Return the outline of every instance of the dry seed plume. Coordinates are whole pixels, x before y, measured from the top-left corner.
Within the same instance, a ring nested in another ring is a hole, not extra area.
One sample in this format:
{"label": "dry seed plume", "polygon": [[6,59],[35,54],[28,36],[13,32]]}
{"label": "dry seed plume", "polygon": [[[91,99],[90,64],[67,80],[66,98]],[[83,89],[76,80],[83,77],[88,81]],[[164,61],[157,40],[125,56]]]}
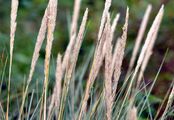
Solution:
{"label": "dry seed plume", "polygon": [[71,37],[75,34],[76,36],[77,30],[77,26],[79,15],[81,3],[81,0],[75,0],[74,6],[74,10],[72,11],[74,11],[71,25],[70,37]]}
{"label": "dry seed plume", "polygon": [[105,74],[104,72],[105,78],[104,82],[105,84],[105,98],[106,110],[106,114],[107,120],[111,120],[112,108],[113,101],[112,96],[112,78],[111,80],[112,76],[111,66],[112,58],[112,37],[111,33],[112,33],[110,22],[110,15],[108,15],[106,22],[106,37],[105,46],[103,51],[105,54],[104,53],[105,59]]}
{"label": "dry seed plume", "polygon": [[[139,76],[138,76],[136,88],[140,87],[140,83],[141,81],[145,70],[151,56],[153,52],[153,48],[155,43],[155,39],[156,41],[158,31],[157,31],[152,38],[149,46],[147,50],[143,61],[140,69]],[[157,30],[159,30],[159,27],[161,26],[158,26]]]}
{"label": "dry seed plume", "polygon": [[26,96],[28,91],[28,88],[32,79],[34,71],[35,71],[36,64],[39,57],[39,53],[43,42],[44,41],[47,27],[47,22],[48,22],[47,20],[48,12],[47,8],[48,10],[48,6],[45,11],[44,15],[42,19],[41,26],[39,30],[38,36],[37,37],[35,46],[34,50],[31,64],[30,69],[29,76],[27,80],[27,85],[24,92],[22,103],[20,110],[20,112],[19,119],[21,115],[22,114],[25,101]]}
{"label": "dry seed plume", "polygon": [[[126,100],[130,94],[133,83],[135,80],[140,67],[144,59],[145,55],[146,52],[153,36],[158,30],[157,31],[158,25],[159,27],[163,16],[164,8],[164,6],[162,5],[152,25],[148,33],[147,37],[145,41],[145,44],[144,44],[139,57],[137,63],[136,68],[135,66],[135,70],[132,77],[129,85],[125,96],[120,109],[119,115],[117,116],[117,120],[118,120],[124,105],[126,101]],[[135,93],[133,93],[133,98],[134,100]]]}
{"label": "dry seed plume", "polygon": [[104,27],[106,20],[107,14],[109,11],[111,4],[112,0],[106,0],[105,2],[105,6],[103,12],[101,20],[101,22],[98,35],[98,40],[100,40],[100,38],[101,38]]}
{"label": "dry seed plume", "polygon": [[49,3],[48,11],[48,15],[47,18],[48,16],[47,32],[47,37],[46,50],[45,61],[44,76],[45,74],[44,83],[44,120],[46,120],[46,105],[47,101],[46,103],[47,97],[47,89],[48,85],[49,71],[50,58],[51,54],[52,45],[54,38],[54,31],[56,23],[57,9],[57,0],[50,0]]}
{"label": "dry seed plume", "polygon": [[82,43],[83,37],[85,31],[88,15],[88,10],[87,8],[84,14],[82,22],[80,27],[79,32],[77,36],[76,42],[74,47],[70,61],[70,63],[65,75],[65,79],[64,84],[62,97],[61,99],[60,110],[59,114],[58,119],[62,119],[63,115],[64,108],[67,95],[69,88],[70,80],[71,82],[73,72],[75,69],[76,64],[78,56],[80,49]]}
{"label": "dry seed plume", "polygon": [[51,101],[49,108],[48,114],[48,118],[51,118],[51,113],[54,108],[56,109],[56,113],[58,113],[59,105],[60,105],[61,91],[62,87],[61,89],[61,83],[63,75],[62,67],[61,58],[62,56],[59,54],[58,53],[57,59],[57,63],[55,76],[56,80],[55,81],[55,85],[54,87],[52,96]]}
{"label": "dry seed plume", "polygon": [[121,38],[119,38],[116,44],[116,46],[114,52],[112,63],[112,69],[114,69],[114,74],[113,78],[114,76],[113,85],[113,97],[114,97],[116,92],[118,81],[120,77],[121,71],[122,62],[124,57],[124,52],[126,44],[127,36],[128,28],[129,12],[129,8],[127,8],[126,16],[125,19],[125,23],[122,29],[123,29],[123,32]]}
{"label": "dry seed plume", "polygon": [[[104,80],[105,84],[105,95],[106,111],[106,116],[108,120],[111,120],[112,116],[112,110],[113,102],[114,98],[112,94],[113,94],[112,85],[112,78],[114,70],[115,66],[114,68],[115,63],[115,59],[113,60],[112,50],[113,48],[112,42],[115,29],[119,18],[119,14],[117,14],[113,22],[111,27],[110,20],[110,16],[108,13],[106,24],[106,39],[103,49],[103,53],[105,57],[105,82]],[[105,31],[102,33],[105,34]],[[116,57],[115,55],[114,57]]]}
{"label": "dry seed plume", "polygon": [[10,95],[10,88],[11,76],[12,66],[13,54],[14,42],[16,29],[17,23],[16,21],[18,8],[18,4],[19,4],[18,0],[12,0],[11,7],[11,14],[10,29],[10,58],[9,71],[8,86],[8,93],[7,104],[6,119],[7,120],[8,120],[9,109]]}
{"label": "dry seed plume", "polygon": [[149,4],[147,8],[141,24],[140,27],[139,31],[138,32],[137,38],[136,39],[135,44],[132,55],[129,66],[128,71],[126,77],[130,74],[135,62],[138,52],[139,49],[144,35],[147,25],[149,18],[152,8],[151,4],[150,6]]}
{"label": "dry seed plume", "polygon": [[158,30],[159,27],[163,16],[164,10],[164,6],[162,5],[156,17],[155,16],[155,20],[154,20],[152,25],[149,31],[144,44],[140,54],[136,65],[135,70],[131,79],[131,80],[128,90],[130,90],[135,79],[139,70],[139,68],[140,68],[143,61],[148,48],[151,42],[151,41]]}
{"label": "dry seed plume", "polygon": [[[103,49],[104,43],[105,45],[106,36],[105,32],[104,32],[103,32],[100,43],[98,43],[98,45],[95,51],[95,53],[91,69],[89,75],[86,85],[86,87],[83,99],[82,101],[79,115],[78,120],[81,120],[83,117],[83,115],[86,110],[87,105],[87,101],[89,98],[91,88],[96,78],[102,63],[104,58]],[[104,30],[105,31],[105,27]]]}
{"label": "dry seed plume", "polygon": [[70,56],[72,52],[75,42],[75,40],[77,32],[77,27],[78,29],[77,25],[79,16],[81,1],[82,0],[75,0],[74,7],[74,11],[71,24],[70,35],[70,40],[67,48],[65,52],[65,54],[63,60],[62,66],[63,70],[64,73],[65,69],[66,68],[68,67],[68,64],[70,60]]}
{"label": "dry seed plume", "polygon": [[96,78],[102,63],[104,57],[103,52],[103,47],[105,43],[105,37],[107,37],[103,34],[102,34],[105,28],[104,28],[106,20],[107,15],[109,11],[111,4],[111,0],[106,0],[105,5],[105,6],[101,20],[101,22],[100,26],[97,40],[98,40],[94,56],[94,60],[93,61],[91,70],[88,78],[86,87],[84,95],[81,106],[79,115],[78,119],[81,120],[83,117],[83,115],[86,109],[87,103],[87,101],[89,97],[90,91],[94,81],[95,81]]}

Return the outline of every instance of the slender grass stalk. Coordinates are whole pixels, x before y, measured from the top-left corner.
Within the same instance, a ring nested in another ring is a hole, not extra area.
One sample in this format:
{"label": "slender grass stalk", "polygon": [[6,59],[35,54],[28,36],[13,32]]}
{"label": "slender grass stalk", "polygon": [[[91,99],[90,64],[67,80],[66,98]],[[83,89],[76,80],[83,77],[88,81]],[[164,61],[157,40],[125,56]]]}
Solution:
{"label": "slender grass stalk", "polygon": [[65,105],[68,92],[69,88],[69,85],[72,78],[72,75],[75,69],[77,60],[78,58],[78,56],[80,49],[83,39],[83,37],[85,30],[86,25],[88,16],[88,10],[87,8],[84,14],[82,22],[80,27],[79,32],[77,36],[76,42],[73,50],[69,67],[66,72],[65,77],[64,85],[63,87],[61,100],[60,109],[58,116],[58,120],[62,120],[63,118],[63,114]]}
{"label": "slender grass stalk", "polygon": [[57,0],[50,0],[49,3],[48,11],[48,15],[47,18],[48,16],[47,33],[47,37],[46,50],[45,61],[44,76],[45,74],[44,83],[44,97],[43,95],[44,99],[44,110],[43,115],[44,113],[43,117],[44,115],[43,119],[46,120],[46,112],[47,96],[47,89],[48,85],[49,71],[50,58],[51,54],[52,44],[54,39],[53,35],[54,37],[54,31],[56,23],[57,9]]}
{"label": "slender grass stalk", "polygon": [[131,72],[135,62],[138,52],[139,49],[144,35],[147,25],[149,18],[152,8],[151,4],[150,6],[149,4],[147,8],[141,24],[140,27],[139,31],[138,32],[137,38],[136,39],[135,44],[132,55],[129,65],[129,66],[126,77],[127,79],[127,77],[130,73]]}
{"label": "slender grass stalk", "polygon": [[11,3],[11,16],[10,27],[11,25],[10,30],[10,58],[9,69],[8,84],[8,92],[7,105],[6,116],[6,120],[10,119],[8,118],[9,112],[10,96],[11,79],[12,66],[13,54],[14,43],[16,28],[17,24],[16,20],[17,16],[18,6],[19,3],[18,0],[12,0]]}
{"label": "slender grass stalk", "polygon": [[32,93],[29,106],[28,111],[27,120],[29,120],[30,113],[32,104],[33,98],[33,97],[35,90],[33,88]]}

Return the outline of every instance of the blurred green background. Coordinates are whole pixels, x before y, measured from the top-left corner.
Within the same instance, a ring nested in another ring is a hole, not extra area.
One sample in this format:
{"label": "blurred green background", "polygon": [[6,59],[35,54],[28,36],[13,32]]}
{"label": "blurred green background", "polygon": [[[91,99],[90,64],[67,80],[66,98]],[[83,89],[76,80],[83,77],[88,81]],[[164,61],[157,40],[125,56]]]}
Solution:
{"label": "blurred green background", "polygon": [[[167,48],[169,48],[169,50],[165,63],[159,76],[156,84],[152,92],[155,97],[163,98],[168,89],[171,84],[173,78],[174,68],[174,26],[174,0],[113,0],[111,10],[112,19],[119,11],[121,15],[118,28],[116,32],[114,40],[120,35],[122,25],[123,25],[126,8],[128,6],[130,9],[130,14],[128,36],[125,58],[123,64],[122,72],[122,76],[124,76],[128,66],[137,33],[142,19],[145,11],[148,4],[152,4],[153,8],[148,25],[146,32],[147,33],[153,20],[159,9],[162,4],[166,5],[165,6],[165,12],[163,20],[160,29],[156,44],[155,45],[154,52],[151,58],[148,66],[145,73],[144,78],[147,83],[152,80],[153,80],[158,70]],[[15,40],[14,53],[12,72],[12,88],[16,91],[21,91],[22,88],[21,85],[24,84],[24,79],[28,76],[32,55],[34,48],[36,39],[44,11],[47,5],[48,0],[19,0],[19,10],[17,20],[17,28]],[[50,78],[50,80],[54,80],[55,60],[58,52],[63,54],[65,50],[69,40],[69,27],[71,19],[73,8],[73,0],[59,0],[58,9],[57,23],[55,33],[55,38],[53,46],[52,55]],[[104,6],[104,0],[82,0],[81,7],[79,23],[86,7],[90,8],[89,9],[89,18],[87,30],[81,50],[79,60],[84,59],[91,49],[95,45],[101,17]],[[6,81],[8,74],[8,67],[5,66],[7,62],[7,66],[8,66],[9,50],[9,42],[10,20],[10,10],[11,0],[0,0],[0,63],[1,81],[3,77],[4,83],[3,81],[2,90],[6,90]],[[40,56],[33,79],[35,80],[37,79],[42,80],[44,74],[43,71],[45,48],[44,50],[45,42],[40,53]],[[5,74],[2,73],[5,71]]]}

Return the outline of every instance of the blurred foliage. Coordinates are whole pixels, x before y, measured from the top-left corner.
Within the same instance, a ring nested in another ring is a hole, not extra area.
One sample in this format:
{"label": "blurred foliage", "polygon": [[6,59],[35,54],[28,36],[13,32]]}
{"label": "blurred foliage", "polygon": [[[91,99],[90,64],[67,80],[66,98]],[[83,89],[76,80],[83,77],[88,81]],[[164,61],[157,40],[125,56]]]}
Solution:
{"label": "blurred foliage", "polygon": [[[174,27],[174,0],[113,0],[111,9],[112,19],[118,12],[121,14],[121,18],[119,22],[118,28],[115,35],[115,40],[120,34],[122,25],[123,25],[126,7],[129,6],[130,8],[130,16],[128,36],[128,41],[127,45],[125,58],[123,66],[123,75],[127,68],[134,45],[134,41],[136,37],[138,29],[140,24],[146,8],[149,3],[153,5],[153,12],[151,15],[148,27],[149,28],[159,8],[163,4],[165,4],[165,12],[164,17],[159,33],[154,51],[148,67],[145,74],[145,78],[146,82],[153,80],[157,71],[158,70],[165,52],[168,47],[169,49],[169,53],[161,73],[158,79],[159,79],[153,91],[154,95],[158,95],[158,96],[151,96],[151,100],[153,101],[155,97],[163,97],[167,90],[170,85],[173,76],[174,70],[174,33],[173,35]],[[46,0],[19,0],[19,10],[17,20],[17,28],[15,40],[14,53],[13,65],[12,70],[12,85],[15,89],[20,91],[22,90],[21,86],[28,75],[30,65],[37,35],[39,30],[42,17],[48,1]],[[71,19],[73,8],[73,0],[59,0],[57,22],[55,34],[55,38],[52,53],[53,60],[51,61],[51,65],[50,80],[54,80],[54,76],[55,64],[55,59],[58,52],[63,53],[65,50],[69,40],[69,27]],[[104,0],[82,0],[80,16],[79,24],[80,23],[82,15],[86,7],[90,8],[88,25],[86,33],[82,47],[80,53],[80,61],[88,53],[94,44],[96,39],[104,4]],[[9,42],[10,20],[10,0],[0,0],[0,47],[0,72],[6,71],[6,75],[8,72],[8,66],[4,71],[5,62],[9,55]],[[45,42],[40,53],[40,57],[36,69],[34,80],[38,79],[42,80],[43,76],[43,69],[45,50],[44,48]],[[4,81],[6,81],[7,75],[4,76]],[[7,86],[4,82],[4,88]],[[160,90],[156,89],[160,87]],[[158,94],[162,94],[160,96]]]}

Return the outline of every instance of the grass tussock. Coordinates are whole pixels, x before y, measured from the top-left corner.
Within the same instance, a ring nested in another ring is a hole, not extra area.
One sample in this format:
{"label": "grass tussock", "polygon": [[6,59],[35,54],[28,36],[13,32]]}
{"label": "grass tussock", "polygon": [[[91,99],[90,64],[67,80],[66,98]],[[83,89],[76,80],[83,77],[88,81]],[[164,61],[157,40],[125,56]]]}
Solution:
{"label": "grass tussock", "polygon": [[[52,46],[54,38],[54,34],[56,23],[57,12],[58,4],[58,0],[49,0],[48,4],[43,17],[36,41],[26,86],[19,102],[20,108],[17,117],[19,120],[24,119],[40,119],[49,120],[56,119],[60,120],[67,119],[76,119],[80,120],[85,119],[102,119],[113,120],[111,119],[121,120],[125,119],[130,120],[138,120],[145,109],[146,102],[148,105],[148,113],[147,120],[150,115],[150,118],[165,120],[168,116],[171,110],[174,96],[174,85],[169,93],[168,101],[161,117],[158,112],[156,116],[151,116],[151,108],[148,101],[148,97],[153,87],[153,84],[150,90],[146,90],[146,85],[144,85],[142,79],[150,58],[153,53],[153,49],[164,13],[164,6],[162,5],[153,22],[150,28],[139,56],[137,55],[145,35],[145,32],[152,9],[152,5],[148,5],[138,32],[128,70],[122,85],[118,88],[124,56],[126,49],[126,43],[128,38],[129,12],[129,8],[127,7],[124,24],[122,28],[122,35],[115,40],[115,32],[120,16],[119,12],[112,21],[110,14],[110,8],[112,4],[112,0],[106,0],[100,23],[98,34],[96,40],[97,41],[92,62],[90,67],[90,60],[93,51],[90,53],[89,58],[82,66],[82,71],[78,71],[77,64],[82,43],[85,38],[85,32],[87,29],[87,24],[90,18],[88,15],[91,10],[86,9],[83,16],[80,26],[78,30],[78,23],[81,4],[81,0],[75,0],[74,5],[74,10],[71,23],[69,37],[69,43],[64,54],[59,54],[58,52],[55,73],[55,84],[52,93],[48,92],[49,86],[49,77]],[[11,11],[11,20],[10,43],[10,51],[9,74],[8,84],[6,116],[0,100],[0,114],[0,118],[8,120],[13,119],[12,110],[10,112],[10,86],[12,67],[13,51],[16,27],[17,23],[16,21],[18,5],[18,0],[12,0]],[[36,102],[38,104],[34,104],[35,96],[35,89],[33,89],[31,97],[28,97],[30,86],[39,56],[39,54],[45,38],[46,41],[44,68],[44,77],[42,93],[38,95],[39,97]],[[146,101],[142,98],[139,102],[137,99],[138,94],[141,90],[142,86],[145,91]],[[103,86],[94,85],[97,83],[97,79],[101,79]],[[87,75],[87,80],[84,82],[84,75]],[[154,83],[161,69],[160,68],[158,73],[153,83]],[[89,65],[89,74],[86,73]],[[102,73],[103,77],[100,77]],[[136,63],[136,59],[138,59]]]}

